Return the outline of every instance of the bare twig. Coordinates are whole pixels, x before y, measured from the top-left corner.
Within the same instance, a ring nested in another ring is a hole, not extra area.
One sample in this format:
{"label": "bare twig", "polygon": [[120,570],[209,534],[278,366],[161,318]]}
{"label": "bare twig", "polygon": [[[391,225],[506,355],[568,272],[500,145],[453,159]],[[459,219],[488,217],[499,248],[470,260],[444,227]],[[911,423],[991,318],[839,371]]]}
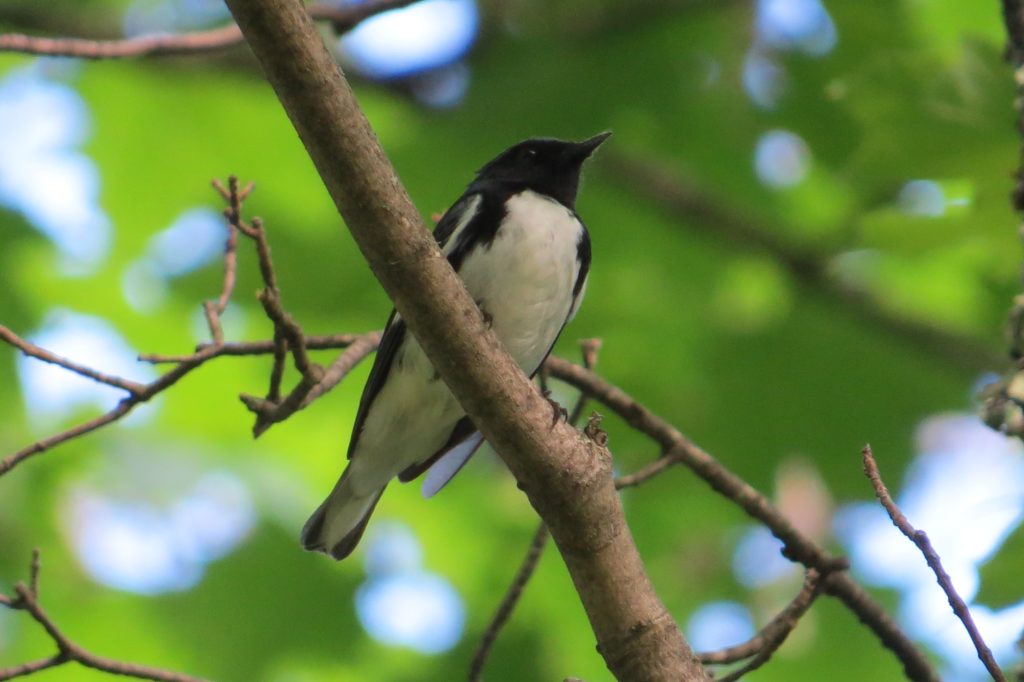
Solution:
{"label": "bare twig", "polygon": [[468,678],[469,682],[477,682],[482,679],[482,672],[492,648],[501,630],[507,622],[520,598],[527,583],[533,574],[546,545],[549,534],[546,526],[542,521],[533,537],[526,555],[506,593],[491,620],[475,652],[470,666]]}
{"label": "bare twig", "polygon": [[38,601],[39,552],[35,549],[30,569],[30,581],[28,586],[20,582],[14,585],[14,596],[1,595],[0,603],[10,609],[25,611],[44,629],[57,648],[57,653],[50,657],[0,669],[0,681],[27,675],[74,661],[87,667],[116,675],[165,682],[204,682],[201,678],[163,669],[115,660],[93,654],[68,638],[57,626]]}
{"label": "bare twig", "polygon": [[1004,682],[1005,678],[997,664],[991,651],[983,639],[974,621],[966,604],[953,585],[950,577],[943,568],[940,558],[924,531],[915,529],[893,500],[882,479],[870,445],[862,449],[862,459],[865,473],[871,483],[876,495],[895,526],[916,545],[935,575],[939,585],[945,594],[954,613],[962,622],[977,652],[979,658],[993,679],[999,682]]}
{"label": "bare twig", "polygon": [[[237,25],[231,24],[220,28],[175,35],[148,35],[118,40],[94,40],[79,38],[51,38],[14,34],[0,34],[0,52],[6,52],[91,59],[111,59],[205,53],[225,49],[239,44],[244,40]],[[361,3],[341,6],[327,3],[309,5],[308,11],[311,18],[330,22],[338,34],[347,32],[366,19],[381,13],[413,4],[416,0],[369,0]]]}
{"label": "bare twig", "polygon": [[820,593],[820,576],[814,569],[807,569],[802,588],[792,601],[751,639],[742,644],[715,652],[698,654],[705,664],[725,664],[751,658],[748,662],[739,668],[720,678],[720,682],[732,682],[766,663],[794,629]]}
{"label": "bare twig", "polygon": [[[197,354],[214,350],[210,358],[225,356],[253,356],[270,354],[274,352],[274,341],[227,342],[221,346],[217,347],[209,343],[200,344],[194,353],[179,355],[153,354],[141,354],[138,359],[144,362],[155,364],[176,364],[194,359]],[[379,334],[379,332],[369,332],[365,334],[353,334],[313,335],[304,337],[307,349],[314,350],[342,349],[369,334]]]}
{"label": "bare twig", "polygon": [[[252,431],[257,438],[274,424],[283,420],[308,403],[307,398],[324,377],[323,367],[309,360],[305,338],[300,326],[283,306],[264,225],[258,217],[247,223],[242,216],[242,202],[252,190],[252,184],[240,191],[236,177],[230,176],[227,187],[214,180],[213,186],[229,205],[224,214],[229,224],[230,236],[225,258],[225,273],[223,293],[217,303],[207,302],[206,308],[214,346],[224,345],[218,315],[226,305],[233,287],[235,255],[232,241],[239,232],[255,242],[260,272],[265,286],[256,296],[274,326],[273,361],[267,395],[264,399],[244,393],[239,398],[257,417]],[[301,376],[300,382],[282,399],[281,390],[286,355],[289,350],[292,355],[295,367]],[[359,346],[359,351],[365,350],[357,359],[362,359],[372,348],[366,349],[364,343]],[[344,354],[347,361],[359,352]]]}
{"label": "bare twig", "polygon": [[276,329],[273,339],[273,362],[269,381],[269,385],[267,395],[267,401],[273,404],[279,403],[281,399],[281,386],[283,378],[288,348],[286,340],[281,332]]}
{"label": "bare twig", "polygon": [[[301,409],[339,383],[355,365],[375,349],[379,339],[379,332],[356,335],[317,336],[306,339],[300,327],[282,307],[266,236],[261,222],[255,219],[251,225],[241,219],[242,204],[253,188],[252,183],[240,189],[236,178],[231,176],[226,186],[215,180],[213,186],[229,205],[224,213],[230,227],[225,249],[224,276],[220,296],[204,305],[212,342],[202,345],[190,355],[142,355],[139,360],[155,363],[175,363],[174,367],[152,382],[142,384],[107,374],[60,357],[21,338],[5,327],[0,326],[0,339],[34,358],[57,365],[98,382],[125,390],[128,395],[121,399],[114,408],[88,421],[38,441],[0,460],[0,477],[24,461],[69,440],[82,436],[123,418],[137,406],[148,401],[209,360],[224,355],[254,355],[275,352],[270,391],[266,400],[243,395],[242,400],[257,414],[256,435]],[[225,343],[219,318],[230,300],[237,274],[237,230],[255,241],[262,275],[266,286],[260,297],[268,316],[275,325],[275,342]],[[298,385],[281,401],[279,390],[285,351],[290,348],[302,377]],[[335,360],[328,372],[308,358],[307,349],[350,348]]]}
{"label": "bare twig", "polygon": [[204,301],[204,310],[208,325],[214,344],[220,345],[225,342],[220,317],[225,311],[234,289],[237,272],[237,230],[235,226],[240,221],[241,204],[254,188],[252,182],[239,192],[236,176],[229,176],[229,188],[225,188],[218,180],[212,180],[212,186],[229,205],[226,211],[228,219],[228,236],[225,244],[224,259],[224,273],[221,293],[216,301]]}
{"label": "bare twig", "polygon": [[0,325],[0,339],[17,348],[25,355],[62,368],[94,381],[124,390],[130,394],[137,395],[143,392],[145,388],[142,384],[127,379],[104,373],[77,363],[46,350],[21,338],[5,326]]}
{"label": "bare twig", "polygon": [[[583,365],[587,370],[594,370],[597,363],[599,351],[603,342],[599,339],[585,339],[580,342],[581,353]],[[570,424],[576,425],[581,418],[586,407],[588,396],[586,392],[581,390],[576,402],[567,419]]]}
{"label": "bare twig", "polygon": [[40,557],[40,551],[38,548],[34,548],[32,552],[32,556],[30,564],[29,575],[29,589],[33,596],[38,599],[39,593],[38,585],[39,581],[39,576],[41,568]]}
{"label": "bare twig", "polygon": [[663,468],[678,461],[688,467],[715,490],[740,507],[750,516],[764,524],[784,545],[783,553],[786,557],[822,572],[823,591],[838,598],[866,625],[871,628],[882,644],[891,650],[902,664],[907,678],[917,681],[937,681],[938,677],[927,658],[910,640],[880,605],[876,602],[847,573],[835,570],[844,564],[845,560],[833,556],[794,528],[775,506],[756,490],[687,438],[673,426],[651,412],[622,390],[584,368],[557,357],[549,357],[546,363],[550,375],[583,390],[624,419],[629,425],[647,435],[660,445],[667,460]]}
{"label": "bare twig", "polygon": [[662,473],[673,465],[678,463],[682,460],[672,453],[668,453],[630,474],[622,475],[616,478],[615,482],[617,489],[621,489],[638,486],[657,476]]}

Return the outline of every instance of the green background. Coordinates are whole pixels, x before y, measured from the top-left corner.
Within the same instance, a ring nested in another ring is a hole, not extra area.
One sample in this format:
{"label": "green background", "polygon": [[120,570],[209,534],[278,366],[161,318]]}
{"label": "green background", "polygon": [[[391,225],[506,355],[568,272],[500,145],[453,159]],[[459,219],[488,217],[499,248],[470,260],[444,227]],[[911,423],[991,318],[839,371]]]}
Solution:
{"label": "green background", "polygon": [[[809,512],[829,547],[828,518],[836,504],[872,497],[860,469],[859,448],[870,440],[894,489],[914,453],[913,434],[921,420],[937,413],[974,410],[972,388],[983,371],[1005,369],[1001,325],[1021,268],[1016,223],[1008,198],[1018,157],[1011,69],[1005,64],[998,2],[827,2],[839,36],[835,49],[821,58],[779,51],[789,84],[772,111],[751,104],[740,75],[753,32],[752,6],[742,2],[570,2],[558,3],[484,3],[482,32],[468,60],[473,79],[461,106],[431,111],[394,89],[356,80],[356,94],[423,216],[445,210],[484,162],[515,141],[535,134],[579,138],[612,129],[614,136],[589,167],[577,208],[591,230],[595,258],[586,302],[555,351],[575,360],[577,338],[601,337],[600,372],[681,429],[765,494],[774,495],[797,468],[824,500]],[[252,441],[250,418],[236,394],[265,391],[269,360],[228,358],[209,363],[162,397],[142,426],[107,429],[44,454],[0,479],[0,586],[23,578],[32,546],[43,549],[43,602],[67,634],[94,652],[224,680],[462,679],[474,647],[534,532],[535,516],[496,456],[486,451],[434,500],[422,501],[416,486],[391,486],[375,517],[405,522],[422,542],[424,568],[447,578],[466,603],[466,632],[453,650],[433,657],[376,643],[358,625],[352,595],[366,575],[360,558],[339,564],[299,551],[297,530],[338,473],[368,363],[317,404]],[[220,290],[217,261],[172,281],[165,302],[148,312],[135,311],[122,296],[121,274],[182,211],[200,205],[220,209],[208,181],[232,173],[258,184],[246,211],[266,221],[286,307],[310,334],[379,328],[390,306],[347,233],[272,92],[243,48],[222,54],[82,64],[72,82],[88,106],[92,131],[83,149],[100,170],[100,204],[115,228],[110,255],[84,278],[61,275],[54,247],[18,214],[0,210],[0,322],[27,336],[54,307],[105,318],[140,352],[189,352],[199,303]],[[146,597],[98,585],[79,566],[65,530],[66,496],[79,481],[112,488],[132,468],[130,499],[160,500],[167,472],[228,470],[247,482],[259,515],[252,533],[190,590]],[[678,469],[623,497],[629,520],[658,592],[681,624],[704,602],[728,599],[748,605],[761,621],[797,590],[798,578],[753,591],[736,582],[729,564],[746,519],[685,470]],[[487,668],[489,680],[609,679],[561,561],[550,547]],[[757,680],[878,680],[899,678],[899,665],[839,603],[824,598]],[[708,215],[685,215],[650,200],[647,184],[624,171],[623,158],[651,162],[694,181],[709,200],[778,244],[822,262],[831,285],[801,277],[765,245],[734,237]],[[121,2],[11,2],[0,29],[93,35],[116,33]],[[800,134],[812,152],[809,175],[795,187],[774,189],[759,183],[751,161],[758,136],[777,127]],[[32,426],[21,400],[13,350],[0,348],[0,440],[5,454],[53,431]],[[252,294],[259,285],[255,259],[243,243],[231,339],[264,339],[271,333]],[[0,666],[48,655],[52,645],[26,616],[0,613]],[[908,215],[897,207],[905,181],[936,179],[969,200],[939,218]],[[1021,541],[996,558],[984,585],[998,606],[1020,600]],[[657,455],[657,448],[613,418],[605,421],[618,471],[629,472]],[[946,345],[925,343],[890,320],[908,321],[955,340]],[[100,674],[65,665],[38,678],[100,680]],[[0,54],[0,74],[27,65],[28,57]],[[96,413],[84,409],[60,422],[68,426]],[[894,607],[896,594],[876,591],[881,602]]]}

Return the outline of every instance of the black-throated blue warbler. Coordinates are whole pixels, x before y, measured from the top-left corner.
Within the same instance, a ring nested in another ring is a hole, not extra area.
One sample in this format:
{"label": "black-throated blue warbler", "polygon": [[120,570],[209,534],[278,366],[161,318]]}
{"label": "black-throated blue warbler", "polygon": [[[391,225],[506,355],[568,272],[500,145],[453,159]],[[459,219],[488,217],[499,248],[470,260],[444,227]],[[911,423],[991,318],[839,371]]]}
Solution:
{"label": "black-throated blue warbler", "polygon": [[[506,349],[528,376],[535,375],[568,321],[573,317],[584,295],[591,258],[589,233],[574,210],[583,163],[611,133],[603,133],[581,142],[533,138],[512,146],[480,169],[471,185],[441,219],[433,233],[442,250]],[[349,464],[330,494],[303,527],[301,540],[305,549],[326,552],[340,561],[354,550],[385,487],[396,476],[405,483],[427,471],[422,493],[428,497],[448,483],[484,440],[441,379],[398,313],[392,310],[360,402],[348,450]]]}

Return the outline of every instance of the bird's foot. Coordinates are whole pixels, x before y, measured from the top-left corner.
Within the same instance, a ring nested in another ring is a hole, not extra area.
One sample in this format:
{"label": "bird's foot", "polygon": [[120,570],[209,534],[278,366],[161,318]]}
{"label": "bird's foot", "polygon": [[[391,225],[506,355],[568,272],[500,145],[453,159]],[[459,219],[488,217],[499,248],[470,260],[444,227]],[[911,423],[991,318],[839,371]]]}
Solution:
{"label": "bird's foot", "polygon": [[476,301],[477,305],[481,312],[484,324],[487,328],[491,328],[493,325],[493,317],[483,306],[483,301],[481,300]]}
{"label": "bird's foot", "polygon": [[551,428],[554,428],[560,419],[567,422],[569,414],[567,409],[555,400],[550,397],[550,391],[544,391],[543,396],[552,408],[552,417]]}

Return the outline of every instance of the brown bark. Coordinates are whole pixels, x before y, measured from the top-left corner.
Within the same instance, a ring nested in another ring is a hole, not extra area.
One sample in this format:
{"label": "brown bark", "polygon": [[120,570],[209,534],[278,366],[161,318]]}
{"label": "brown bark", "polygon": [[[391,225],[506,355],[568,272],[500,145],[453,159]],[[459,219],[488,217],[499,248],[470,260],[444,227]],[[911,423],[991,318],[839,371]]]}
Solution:
{"label": "brown bark", "polygon": [[341,72],[324,47],[299,0],[228,1],[228,5],[306,147],[345,222],[378,279],[456,397],[507,464],[550,530],[564,559],[589,618],[601,652],[614,675],[621,680],[705,680],[705,673],[652,587],[628,529],[613,482],[608,451],[560,421],[553,426],[551,407],[505,352],[429,235],[372,131]]}

